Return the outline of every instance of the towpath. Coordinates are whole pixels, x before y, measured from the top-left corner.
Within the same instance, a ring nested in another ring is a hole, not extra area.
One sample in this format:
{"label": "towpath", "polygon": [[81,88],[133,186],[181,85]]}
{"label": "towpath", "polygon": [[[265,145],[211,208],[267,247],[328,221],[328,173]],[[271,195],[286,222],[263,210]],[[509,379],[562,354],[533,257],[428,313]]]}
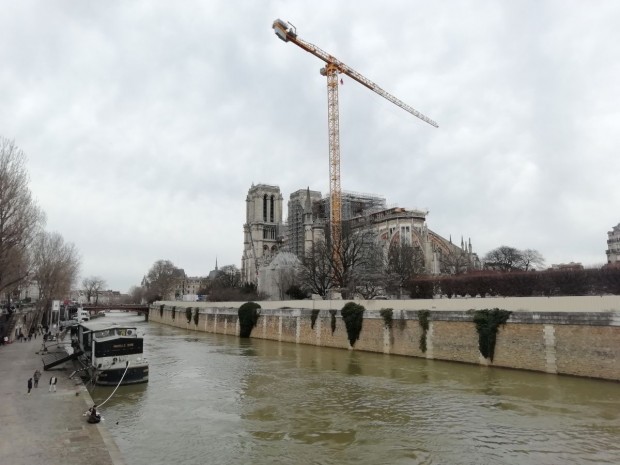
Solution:
{"label": "towpath", "polygon": [[[121,455],[105,426],[105,421],[98,424],[88,424],[83,414],[94,402],[79,379],[68,379],[74,368],[70,362],[44,372],[41,356],[36,352],[41,349],[42,340],[40,336],[30,341],[0,346],[0,463],[15,465],[125,465]],[[38,387],[27,394],[27,383],[38,367],[42,374]],[[56,392],[48,392],[51,375],[58,379]]]}

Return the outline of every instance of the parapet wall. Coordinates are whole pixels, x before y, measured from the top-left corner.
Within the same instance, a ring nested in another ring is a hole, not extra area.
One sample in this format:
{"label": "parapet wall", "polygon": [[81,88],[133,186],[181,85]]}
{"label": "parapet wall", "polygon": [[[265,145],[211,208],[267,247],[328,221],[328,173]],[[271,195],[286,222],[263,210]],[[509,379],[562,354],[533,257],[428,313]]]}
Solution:
{"label": "parapet wall", "polygon": [[[448,299],[385,301],[354,301],[365,308],[361,333],[353,349],[366,351],[555,373],[589,377],[620,381],[620,296],[605,296],[599,297]],[[347,301],[273,301],[259,302],[261,315],[250,337],[328,347],[351,349],[345,325],[339,311]],[[241,302],[214,303],[210,302],[157,302],[150,307],[149,320],[186,329],[239,336],[238,311]],[[494,308],[511,311],[510,319],[498,331],[493,361],[486,359],[480,354],[477,331],[473,322],[474,311]],[[423,334],[419,310],[428,310],[429,329],[426,333],[426,352],[421,351],[420,341]],[[392,308],[393,324],[388,328],[380,310]]]}

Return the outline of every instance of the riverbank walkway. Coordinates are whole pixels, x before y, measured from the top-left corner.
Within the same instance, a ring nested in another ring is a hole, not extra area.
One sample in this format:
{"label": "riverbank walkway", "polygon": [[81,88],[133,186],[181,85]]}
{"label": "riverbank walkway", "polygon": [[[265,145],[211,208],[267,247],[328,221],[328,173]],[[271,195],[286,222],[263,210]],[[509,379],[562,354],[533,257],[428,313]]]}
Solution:
{"label": "riverbank walkway", "polygon": [[[43,370],[42,356],[37,353],[42,347],[42,337],[25,342],[16,341],[0,347],[0,463],[14,465],[125,465],[123,458],[105,426],[105,420],[98,424],[88,424],[83,414],[94,402],[79,378],[69,379],[74,366],[69,362],[47,371]],[[42,373],[38,386],[28,394],[28,379],[32,377],[37,368]],[[57,378],[56,392],[49,392],[49,382],[52,375]]]}

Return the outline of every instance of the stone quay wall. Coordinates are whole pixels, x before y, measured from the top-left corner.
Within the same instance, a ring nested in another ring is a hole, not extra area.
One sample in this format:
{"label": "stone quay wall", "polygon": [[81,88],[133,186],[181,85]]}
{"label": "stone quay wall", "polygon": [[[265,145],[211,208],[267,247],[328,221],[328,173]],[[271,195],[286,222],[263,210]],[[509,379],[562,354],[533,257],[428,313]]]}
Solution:
{"label": "stone quay wall", "polygon": [[[450,299],[379,301],[353,301],[365,307],[362,329],[358,341],[351,347],[340,311],[347,301],[261,301],[260,318],[250,337],[286,342],[451,361],[620,381],[620,296],[591,297]],[[244,302],[193,302],[167,301],[157,302],[150,306],[149,321],[191,330],[239,336],[238,308]],[[498,330],[493,362],[481,355],[478,344],[478,336],[473,319],[475,310],[496,308],[511,311],[510,319]],[[428,310],[429,327],[426,333],[426,352],[420,350],[420,342],[423,332],[420,322],[420,310]],[[388,327],[381,313],[382,309],[392,309],[392,326]]]}

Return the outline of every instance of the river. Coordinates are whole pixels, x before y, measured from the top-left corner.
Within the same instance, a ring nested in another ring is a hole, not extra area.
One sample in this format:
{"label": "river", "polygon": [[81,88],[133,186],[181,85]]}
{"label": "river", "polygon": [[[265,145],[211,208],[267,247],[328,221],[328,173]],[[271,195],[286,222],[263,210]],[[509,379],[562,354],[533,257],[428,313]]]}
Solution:
{"label": "river", "polygon": [[[145,356],[150,360],[150,380],[148,384],[120,387],[102,409],[105,427],[111,432],[127,463],[132,465],[177,464],[585,464],[620,464],[620,383],[403,357],[291,344],[255,339],[241,340],[233,336],[194,332],[143,321],[138,315],[111,312],[105,317],[112,321],[135,324],[145,336]],[[90,393],[98,404],[111,395],[113,388],[97,386]]]}

